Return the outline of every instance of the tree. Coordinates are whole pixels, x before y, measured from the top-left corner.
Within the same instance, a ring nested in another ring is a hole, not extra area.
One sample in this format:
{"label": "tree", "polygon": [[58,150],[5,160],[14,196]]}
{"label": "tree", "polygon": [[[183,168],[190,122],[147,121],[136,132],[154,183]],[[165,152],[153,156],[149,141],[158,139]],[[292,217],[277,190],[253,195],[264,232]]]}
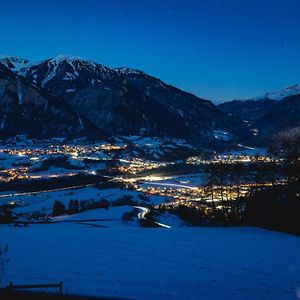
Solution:
{"label": "tree", "polygon": [[127,212],[123,213],[122,217],[122,221],[125,225],[126,224],[130,221],[133,221],[136,214],[134,209],[133,211],[129,212]]}
{"label": "tree", "polygon": [[228,201],[227,182],[227,174],[230,172],[229,165],[221,162],[219,163],[213,164],[212,168],[211,169],[213,173],[214,179],[214,184],[216,184],[217,188],[217,192],[221,193],[219,199],[221,199],[220,204],[221,202],[223,213],[225,214],[226,207],[225,198],[226,195],[226,201]]}
{"label": "tree", "polygon": [[5,265],[8,261],[7,255],[8,247],[8,246],[6,245],[2,247],[0,245],[0,288],[1,286],[2,281],[4,274],[5,269]]}
{"label": "tree", "polygon": [[281,178],[286,178],[288,182],[284,185],[274,185],[260,189],[253,190],[246,199],[246,206],[243,214],[244,220],[247,225],[251,225],[289,232],[291,233],[300,234],[300,221],[299,217],[300,211],[300,140],[289,141],[289,136],[285,133],[283,142],[280,143],[285,151],[286,156],[281,168],[273,163],[267,170],[270,173],[278,172]]}
{"label": "tree", "polygon": [[235,200],[235,204],[233,208],[231,208],[235,210],[231,212],[235,214],[236,215],[232,218],[239,220],[241,219],[241,211],[242,209],[240,200],[242,196],[241,193],[241,185],[245,180],[245,176],[247,169],[247,167],[240,162],[238,162],[233,165],[232,164],[231,175],[231,180],[233,184],[235,187]]}
{"label": "tree", "polygon": [[287,176],[288,182],[289,183],[295,183],[300,182],[300,150],[296,151],[296,150],[293,151],[288,153],[283,167],[283,171],[286,176]]}
{"label": "tree", "polygon": [[52,212],[52,216],[58,216],[64,214],[66,210],[65,207],[65,205],[60,201],[56,200],[54,203]]}
{"label": "tree", "polygon": [[102,198],[97,204],[97,208],[100,208],[109,209],[110,204],[108,200],[104,198]]}
{"label": "tree", "polygon": [[191,224],[195,226],[198,225],[203,225],[205,222],[205,216],[202,211],[203,210],[193,207],[189,207],[185,205],[179,205],[179,206],[175,208],[175,212],[180,219]]}
{"label": "tree", "polygon": [[11,223],[13,220],[13,216],[12,212],[10,208],[6,208],[1,210],[0,211],[0,224],[4,224]]}
{"label": "tree", "polygon": [[89,210],[88,209],[89,207],[87,206],[89,206],[87,201],[85,200],[81,200],[80,203],[80,210],[83,211]]}
{"label": "tree", "polygon": [[80,201],[71,199],[68,206],[68,214],[75,214],[79,212],[79,202]]}
{"label": "tree", "polygon": [[209,181],[208,185],[210,193],[211,199],[213,213],[215,211],[216,207],[215,202],[214,185],[216,185],[216,174],[215,169],[213,164],[211,163],[208,168],[209,177]]}
{"label": "tree", "polygon": [[144,201],[149,202],[149,196],[148,195],[143,193],[144,194],[139,194],[138,196],[140,200]]}

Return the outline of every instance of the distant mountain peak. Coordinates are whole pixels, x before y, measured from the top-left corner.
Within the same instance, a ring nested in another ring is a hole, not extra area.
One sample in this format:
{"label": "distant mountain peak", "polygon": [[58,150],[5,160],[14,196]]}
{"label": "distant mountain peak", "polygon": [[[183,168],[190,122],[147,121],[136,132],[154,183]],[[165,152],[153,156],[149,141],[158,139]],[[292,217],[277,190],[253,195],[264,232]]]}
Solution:
{"label": "distant mountain peak", "polygon": [[3,138],[14,136],[20,134],[24,134],[33,137],[43,138],[56,136],[57,133],[64,137],[79,137],[91,135],[97,135],[102,133],[88,121],[75,112],[69,104],[49,91],[29,81],[0,62],[0,77],[2,80],[0,87],[0,137]]}
{"label": "distant mountain peak", "polygon": [[133,74],[142,75],[140,74],[146,75],[143,71],[136,69],[128,67],[120,67],[112,69],[114,70],[120,74],[126,75]]}
{"label": "distant mountain peak", "polygon": [[68,63],[69,65],[75,69],[79,69],[79,71],[82,67],[93,70],[97,69],[110,70],[107,67],[92,60],[85,59],[78,56],[59,55],[57,56],[45,61],[50,65],[57,66],[58,66],[64,63]]}
{"label": "distant mountain peak", "polygon": [[46,61],[50,62],[48,63],[59,64],[63,62],[67,62],[72,64],[75,63],[80,63],[94,65],[94,66],[99,65],[99,64],[91,60],[85,59],[78,56],[73,56],[60,54]]}
{"label": "distant mountain peak", "polygon": [[10,69],[14,71],[18,71],[22,68],[29,64],[29,60],[23,58],[12,56],[8,56],[4,57],[1,57],[0,60],[1,63]]}
{"label": "distant mountain peak", "polygon": [[295,95],[300,94],[300,84],[294,84],[296,85],[289,86],[277,91],[269,92],[261,96],[256,97],[249,100],[254,100],[267,99],[274,100],[278,101],[290,96],[294,96]]}
{"label": "distant mountain peak", "polygon": [[76,91],[80,87],[88,86],[101,81],[112,77],[116,72],[103,65],[99,64],[94,61],[81,58],[77,56],[59,55],[35,64],[31,63],[20,70],[19,74],[23,75],[35,83],[47,88],[51,88],[51,85],[62,85],[66,91]]}
{"label": "distant mountain peak", "polygon": [[78,60],[87,61],[87,59],[83,59],[83,58],[79,56],[75,56],[63,54],[60,54],[50,59],[51,60],[56,61],[71,60]]}
{"label": "distant mountain peak", "polygon": [[5,62],[9,61],[13,62],[26,63],[30,61],[28,60],[27,59],[15,56],[1,56],[0,58],[0,62],[4,63]]}
{"label": "distant mountain peak", "polygon": [[204,100],[170,85],[155,77],[133,68],[126,67],[111,69],[95,62],[77,56],[60,55],[35,63],[31,62],[14,73],[20,75],[36,86],[42,87],[41,91],[58,96],[56,101],[69,104],[74,111],[84,117],[101,131],[111,134],[137,134],[141,135],[183,137],[198,145],[208,144],[209,140],[215,142],[215,138],[212,130],[223,130],[235,136],[243,135],[247,128],[239,119],[231,117],[217,109],[210,101]]}

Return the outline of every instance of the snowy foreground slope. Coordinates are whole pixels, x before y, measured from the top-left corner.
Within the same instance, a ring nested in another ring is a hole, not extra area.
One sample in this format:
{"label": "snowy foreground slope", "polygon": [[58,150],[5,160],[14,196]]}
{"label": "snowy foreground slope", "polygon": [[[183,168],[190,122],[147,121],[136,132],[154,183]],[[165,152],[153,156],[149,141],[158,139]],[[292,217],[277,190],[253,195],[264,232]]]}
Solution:
{"label": "snowy foreground slope", "polygon": [[69,293],[76,294],[103,295],[136,299],[300,299],[300,237],[254,228],[216,228],[174,227],[170,229],[146,229],[131,225],[123,225],[120,221],[116,221],[115,225],[108,228],[103,228],[72,223],[61,223],[46,225],[36,225],[26,228],[15,228],[4,225],[0,226],[0,241],[9,245],[9,262],[6,267],[6,282],[10,280],[17,284],[44,283],[63,281],[65,290]]}

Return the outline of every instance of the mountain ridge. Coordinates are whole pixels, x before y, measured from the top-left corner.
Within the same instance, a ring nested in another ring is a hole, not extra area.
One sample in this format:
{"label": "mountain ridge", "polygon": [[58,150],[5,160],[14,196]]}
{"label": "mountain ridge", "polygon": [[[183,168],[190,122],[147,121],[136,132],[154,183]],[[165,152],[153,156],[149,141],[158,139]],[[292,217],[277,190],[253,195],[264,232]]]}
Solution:
{"label": "mountain ridge", "polygon": [[93,61],[71,56],[59,56],[44,60],[38,63],[27,63],[16,72],[22,75],[35,84],[39,85],[62,98],[71,105],[73,109],[88,119],[99,128],[107,132],[111,135],[118,134],[138,134],[142,133],[146,135],[170,135],[176,137],[182,136],[196,143],[204,144],[216,142],[212,130],[224,130],[229,132],[233,137],[246,134],[247,129],[239,118],[231,117],[221,111],[210,101],[202,99],[190,93],[183,91],[139,70],[126,67],[112,69]]}
{"label": "mountain ridge", "polygon": [[58,133],[60,137],[76,137],[87,136],[100,133],[90,122],[81,117],[66,103],[48,91],[12,71],[0,62],[0,120],[1,125],[0,132],[0,137],[3,138],[20,134],[24,134],[35,137],[44,138],[56,136]]}

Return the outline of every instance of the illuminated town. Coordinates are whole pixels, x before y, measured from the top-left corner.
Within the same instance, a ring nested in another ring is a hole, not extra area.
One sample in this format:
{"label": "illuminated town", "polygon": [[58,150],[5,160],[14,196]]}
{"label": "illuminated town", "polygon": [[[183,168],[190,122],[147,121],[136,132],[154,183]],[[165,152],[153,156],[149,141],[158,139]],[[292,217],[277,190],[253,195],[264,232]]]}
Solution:
{"label": "illuminated town", "polygon": [[[174,208],[183,205],[190,207],[211,209],[212,205],[221,208],[224,204],[249,195],[250,190],[268,186],[285,184],[285,179],[253,176],[238,174],[234,175],[234,169],[230,170],[231,166],[273,166],[280,165],[282,159],[258,149],[243,146],[242,151],[205,155],[195,155],[195,149],[191,154],[176,160],[166,160],[162,157],[158,159],[154,155],[145,157],[139,152],[143,148],[140,144],[120,142],[114,143],[101,142],[87,145],[83,144],[70,143],[66,144],[61,141],[51,140],[45,140],[29,141],[21,137],[22,142],[11,141],[4,143],[0,151],[1,161],[0,181],[1,191],[0,198],[2,204],[11,203],[18,205],[27,205],[21,196],[35,195],[50,192],[71,190],[75,192],[83,188],[97,186],[103,182],[109,182],[116,185],[121,184],[123,190],[135,191],[145,198],[155,196],[157,200],[151,205],[154,210],[159,207]],[[225,169],[226,178],[218,179],[211,169],[220,166]],[[39,182],[51,182],[50,187],[44,189],[39,187]],[[21,188],[13,189],[14,185]],[[160,152],[166,150],[161,147]],[[148,143],[143,147],[149,147]]]}

